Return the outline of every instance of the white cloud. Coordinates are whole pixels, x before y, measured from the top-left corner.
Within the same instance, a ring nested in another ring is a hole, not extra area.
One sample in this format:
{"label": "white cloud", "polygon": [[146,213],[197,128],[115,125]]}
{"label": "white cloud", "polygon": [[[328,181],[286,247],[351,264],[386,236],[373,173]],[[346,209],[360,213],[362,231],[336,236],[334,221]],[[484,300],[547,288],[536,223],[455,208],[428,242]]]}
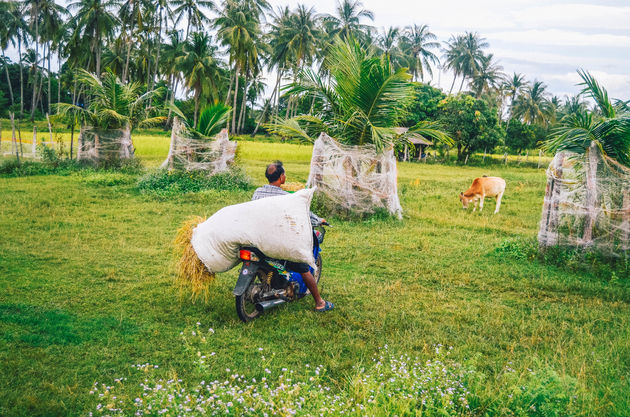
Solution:
{"label": "white cloud", "polygon": [[[595,70],[589,72],[598,82],[601,85],[608,91],[610,95],[616,98],[621,98],[628,99],[630,94],[630,75],[626,74],[619,74],[609,73],[602,71]],[[562,81],[577,85],[583,81],[576,71],[563,74],[544,74],[545,79]],[[617,95],[617,93],[625,93],[622,95]]]}
{"label": "white cloud", "polygon": [[618,7],[595,4],[574,4],[546,4],[542,6],[525,8],[515,13],[516,21],[522,26],[529,28],[581,28],[628,31],[630,26],[630,7]]}
{"label": "white cloud", "polygon": [[604,33],[592,34],[588,34],[575,31],[571,31],[556,29],[547,29],[543,30],[508,31],[488,33],[484,36],[490,40],[499,40],[509,42],[514,42],[538,45],[559,46],[586,46],[605,47],[630,48],[630,36],[624,35],[617,35]]}

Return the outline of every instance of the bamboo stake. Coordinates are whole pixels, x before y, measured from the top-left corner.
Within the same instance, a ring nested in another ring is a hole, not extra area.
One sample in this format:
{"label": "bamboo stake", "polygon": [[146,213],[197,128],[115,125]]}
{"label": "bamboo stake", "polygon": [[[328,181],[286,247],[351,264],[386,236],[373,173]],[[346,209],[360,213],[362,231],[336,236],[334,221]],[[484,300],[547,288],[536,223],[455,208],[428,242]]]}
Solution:
{"label": "bamboo stake", "polygon": [[37,148],[36,150],[37,142],[37,136],[35,131],[34,131],[32,139],[32,148],[31,148],[33,156],[34,157],[36,156]]}
{"label": "bamboo stake", "polygon": [[53,140],[52,129],[50,120],[49,115],[50,114],[46,113],[46,117],[48,125],[49,133],[49,142],[51,145],[52,146],[54,142]]}
{"label": "bamboo stake", "polygon": [[17,145],[15,131],[14,115],[13,112],[9,112],[10,117],[12,126],[12,148],[16,150],[15,151],[16,159],[19,166],[20,163],[20,158]]}
{"label": "bamboo stake", "polygon": [[582,242],[585,246],[589,246],[593,244],[593,239],[592,235],[596,214],[597,192],[597,177],[598,155],[596,155],[596,145],[593,143],[587,152],[587,160],[588,158],[586,181],[586,201],[585,203],[587,211],[587,223],[584,232]]}

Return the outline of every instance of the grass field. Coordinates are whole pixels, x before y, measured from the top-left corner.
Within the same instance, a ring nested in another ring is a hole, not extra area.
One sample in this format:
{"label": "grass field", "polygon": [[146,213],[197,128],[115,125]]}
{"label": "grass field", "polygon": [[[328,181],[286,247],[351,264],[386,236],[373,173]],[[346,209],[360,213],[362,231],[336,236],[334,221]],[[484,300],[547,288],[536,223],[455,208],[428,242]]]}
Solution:
{"label": "grass field", "polygon": [[[250,378],[278,380],[286,367],[297,375],[306,372],[305,364],[325,366],[324,382],[340,393],[356,386],[358,371],[384,346],[393,353],[432,358],[435,344],[453,347],[449,358],[463,364],[473,360],[483,380],[476,385],[480,406],[471,414],[484,415],[493,398],[508,401],[511,385],[506,385],[506,369],[516,374],[516,387],[529,373],[547,370],[576,381],[567,408],[557,414],[528,409],[519,415],[563,415],[613,416],[630,415],[630,336],[630,281],[552,266],[498,249],[510,241],[529,241],[536,236],[545,184],[544,169],[511,167],[458,167],[429,164],[399,163],[399,192],[404,212],[404,220],[335,221],[325,243],[322,294],[337,305],[331,313],[313,313],[311,298],[279,308],[251,323],[243,324],[237,318],[231,293],[238,271],[220,274],[207,303],[192,303],[174,287],[172,240],[179,225],[190,215],[210,215],[223,206],[248,200],[252,191],[212,191],[161,198],[141,194],[135,189],[136,175],[111,187],[89,179],[94,172],[0,179],[0,415],[80,415],[95,410],[101,399],[89,393],[94,384],[116,385],[114,379],[128,378],[116,388],[121,399],[141,396],[145,372],[137,372],[131,365],[150,363],[159,366],[151,372],[166,379],[180,380],[182,385],[227,378],[235,372]],[[263,168],[272,159],[284,160],[289,182],[307,180],[311,146],[242,141],[238,153],[239,162],[257,185],[264,183]],[[494,204],[488,201],[483,214],[463,211],[456,196],[478,175],[504,176],[508,184],[500,214],[492,215]],[[167,138],[134,136],[137,154],[149,168],[158,165],[167,154]],[[202,328],[214,330],[203,344],[183,343],[180,333]],[[210,358],[202,369],[195,361],[197,350]],[[514,415],[508,408],[494,407],[491,415]],[[267,355],[262,366],[259,348]]]}

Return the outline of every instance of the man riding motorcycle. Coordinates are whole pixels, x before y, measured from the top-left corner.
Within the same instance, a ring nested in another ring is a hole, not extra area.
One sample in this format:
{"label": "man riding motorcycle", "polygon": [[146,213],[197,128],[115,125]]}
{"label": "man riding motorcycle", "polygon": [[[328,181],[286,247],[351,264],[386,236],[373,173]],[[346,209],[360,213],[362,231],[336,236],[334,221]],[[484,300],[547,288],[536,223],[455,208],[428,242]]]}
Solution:
{"label": "man riding motorcycle", "polygon": [[[281,160],[268,165],[264,174],[270,184],[257,188],[252,197],[252,201],[272,196],[283,195],[289,193],[280,187],[287,180]],[[315,311],[322,312],[331,310],[334,306],[331,302],[325,300],[320,296],[316,281],[309,269],[307,264],[286,261],[286,267],[287,269],[300,273],[305,284],[315,300]],[[327,221],[310,212],[311,224],[317,226]]]}

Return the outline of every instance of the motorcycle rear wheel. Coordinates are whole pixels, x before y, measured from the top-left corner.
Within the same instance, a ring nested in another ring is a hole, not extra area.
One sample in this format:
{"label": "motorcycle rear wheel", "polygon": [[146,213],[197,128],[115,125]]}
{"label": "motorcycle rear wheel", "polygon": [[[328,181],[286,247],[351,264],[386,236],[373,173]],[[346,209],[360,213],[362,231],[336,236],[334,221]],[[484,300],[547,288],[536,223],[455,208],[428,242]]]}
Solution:
{"label": "motorcycle rear wheel", "polygon": [[248,287],[242,295],[235,297],[236,310],[239,317],[243,322],[248,322],[258,317],[261,313],[255,307],[256,302],[253,298],[253,294],[256,290],[256,288],[261,287],[265,276],[264,272],[262,270],[258,270],[255,277],[253,278]]}

